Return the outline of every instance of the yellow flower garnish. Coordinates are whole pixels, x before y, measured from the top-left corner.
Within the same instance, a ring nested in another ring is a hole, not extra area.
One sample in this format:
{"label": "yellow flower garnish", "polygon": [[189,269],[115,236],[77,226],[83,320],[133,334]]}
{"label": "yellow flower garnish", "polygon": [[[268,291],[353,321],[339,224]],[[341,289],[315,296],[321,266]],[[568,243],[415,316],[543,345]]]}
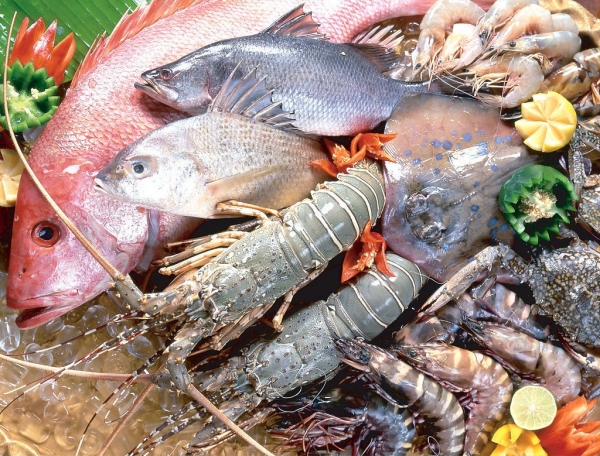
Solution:
{"label": "yellow flower garnish", "polygon": [[498,444],[490,456],[548,456],[540,444],[540,440],[533,431],[525,430],[514,424],[507,424],[496,430],[491,441]]}
{"label": "yellow flower garnish", "polygon": [[8,149],[0,149],[0,153],[2,156],[2,161],[0,161],[0,206],[6,207],[10,207],[15,205],[18,187],[23,169],[23,165],[16,152],[16,151]]}
{"label": "yellow flower garnish", "polygon": [[575,131],[577,123],[577,115],[571,103],[561,95],[555,92],[550,91],[546,93],[540,93],[533,95],[533,101],[521,105],[522,118],[515,123],[515,128],[524,139],[524,143],[532,149],[543,152],[553,152],[565,146],[571,139]]}

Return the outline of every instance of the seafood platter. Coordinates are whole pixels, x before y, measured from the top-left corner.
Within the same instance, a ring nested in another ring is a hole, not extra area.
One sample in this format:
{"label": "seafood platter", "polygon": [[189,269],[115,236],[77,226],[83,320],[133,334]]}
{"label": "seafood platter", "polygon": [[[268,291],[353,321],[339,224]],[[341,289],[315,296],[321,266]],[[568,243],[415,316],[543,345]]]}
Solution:
{"label": "seafood platter", "polygon": [[[78,15],[78,0],[63,10],[0,7],[3,35],[0,134],[0,449],[7,455],[220,455],[291,454],[599,456],[600,452],[600,216],[600,5],[569,0],[342,0],[338,2],[281,0],[152,0],[123,14],[128,2],[107,2],[107,11]],[[86,44],[75,23],[96,21],[109,32]]]}

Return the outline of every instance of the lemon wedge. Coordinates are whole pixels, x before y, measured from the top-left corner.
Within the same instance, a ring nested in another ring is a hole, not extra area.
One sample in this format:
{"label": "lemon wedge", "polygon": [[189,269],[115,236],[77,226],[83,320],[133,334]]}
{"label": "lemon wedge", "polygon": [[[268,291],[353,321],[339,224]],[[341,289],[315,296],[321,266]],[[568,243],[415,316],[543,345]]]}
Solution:
{"label": "lemon wedge", "polygon": [[552,393],[546,388],[539,386],[528,385],[517,390],[512,399],[510,407],[510,412],[515,424],[523,429],[530,430],[536,430],[544,428],[550,425],[553,421],[557,413],[557,408],[556,401]]}
{"label": "lemon wedge", "polygon": [[533,150],[544,152],[553,152],[565,146],[571,139],[575,131],[577,123],[577,115],[573,106],[568,100],[558,93],[550,91],[546,93],[540,93],[533,95],[533,101],[521,104],[522,119],[515,122],[515,128],[524,139],[524,143]]}
{"label": "lemon wedge", "polygon": [[16,151],[8,149],[0,149],[0,153],[2,157],[0,161],[0,206],[6,207],[10,207],[15,205],[18,187],[23,169],[23,165],[18,156]]}

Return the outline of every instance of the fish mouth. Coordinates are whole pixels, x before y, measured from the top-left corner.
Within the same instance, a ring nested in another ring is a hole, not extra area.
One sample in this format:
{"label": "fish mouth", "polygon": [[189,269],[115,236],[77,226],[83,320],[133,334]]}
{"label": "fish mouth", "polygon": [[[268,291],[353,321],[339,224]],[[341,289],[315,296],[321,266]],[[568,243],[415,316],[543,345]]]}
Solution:
{"label": "fish mouth", "polygon": [[94,187],[93,187],[96,192],[98,192],[103,195],[114,198],[114,194],[109,191],[105,186],[103,181],[95,177],[94,182]]}
{"label": "fish mouth", "polygon": [[155,85],[150,81],[148,81],[144,84],[145,83],[134,82],[134,87],[139,90],[148,95],[149,95],[154,98],[160,93],[157,89]]}
{"label": "fish mouth", "polygon": [[[7,307],[20,310],[16,323],[19,329],[28,329],[37,327],[63,315],[79,305],[78,293],[76,291],[60,292],[24,300],[14,301],[7,300]],[[68,302],[74,298],[78,298],[76,301]],[[59,305],[55,304],[58,302],[62,303]]]}
{"label": "fish mouth", "polygon": [[164,103],[168,102],[173,103],[177,100],[178,94],[175,90],[156,84],[154,80],[148,77],[141,76],[144,79],[145,83],[134,82],[134,87],[149,96],[159,101]]}

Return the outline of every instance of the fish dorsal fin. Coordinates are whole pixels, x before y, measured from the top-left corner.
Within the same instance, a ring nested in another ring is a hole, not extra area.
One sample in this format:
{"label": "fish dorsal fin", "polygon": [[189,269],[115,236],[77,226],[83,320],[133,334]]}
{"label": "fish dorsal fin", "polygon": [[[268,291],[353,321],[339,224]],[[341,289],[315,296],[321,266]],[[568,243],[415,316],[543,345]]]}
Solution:
{"label": "fish dorsal fin", "polygon": [[356,36],[351,42],[355,44],[376,45],[388,49],[394,49],[401,43],[404,38],[400,29],[394,29],[394,25],[389,25],[383,28],[382,29],[379,25]]}
{"label": "fish dorsal fin", "polygon": [[366,44],[348,43],[347,45],[358,51],[375,65],[383,72],[390,71],[403,61],[403,56],[396,53],[393,49],[389,49],[376,44]]}
{"label": "fish dorsal fin", "polygon": [[265,82],[266,77],[258,78],[256,72],[256,67],[243,77],[238,70],[240,65],[238,64],[227,79],[208,110],[210,112],[218,112],[235,114],[288,131],[294,131],[298,130],[292,124],[294,120],[293,113],[282,109],[282,102],[273,102],[271,98],[273,91],[268,89]]}
{"label": "fish dorsal fin", "polygon": [[316,39],[326,39],[325,35],[318,32],[320,24],[316,23],[312,17],[312,13],[305,13],[303,10],[305,4],[302,4],[283,16],[276,21],[262,32],[275,35],[281,35],[301,37]]}
{"label": "fish dorsal fin", "polygon": [[144,1],[140,2],[138,6],[133,12],[127,13],[121,18],[108,38],[103,34],[96,39],[80,65],[72,80],[71,87],[75,87],[80,79],[116,48],[117,48],[126,40],[134,36],[142,30],[161,19],[169,16],[178,11],[189,7],[205,0],[154,0],[149,4]]}

